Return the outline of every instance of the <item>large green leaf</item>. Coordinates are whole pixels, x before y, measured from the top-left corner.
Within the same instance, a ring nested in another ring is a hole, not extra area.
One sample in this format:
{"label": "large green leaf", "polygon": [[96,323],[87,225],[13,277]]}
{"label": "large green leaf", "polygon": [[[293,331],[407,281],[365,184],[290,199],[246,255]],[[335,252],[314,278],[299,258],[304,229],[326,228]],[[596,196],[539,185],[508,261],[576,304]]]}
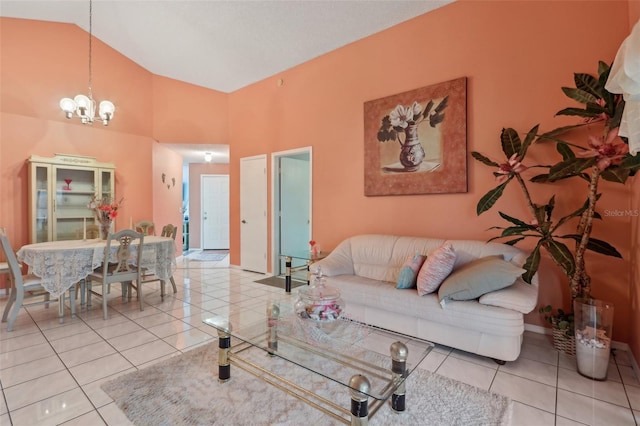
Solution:
{"label": "large green leaf", "polygon": [[500,166],[498,163],[491,160],[487,157],[478,152],[474,151],[471,154],[473,158],[479,161],[488,166],[495,167],[497,167],[496,168]]}
{"label": "large green leaf", "polygon": [[580,124],[571,125],[560,127],[545,133],[539,136],[537,142],[551,141],[560,142],[566,143],[566,141],[561,140],[556,137],[577,128],[585,126],[588,123],[582,123]]}
{"label": "large green leaf", "polygon": [[620,183],[624,184],[629,176],[630,174],[630,170],[625,168],[619,167],[610,167],[601,172],[601,177],[605,180],[612,182]]}
{"label": "large green leaf", "polygon": [[517,132],[512,128],[503,129],[501,135],[502,149],[505,154],[508,159],[515,154],[520,153],[522,145],[520,138]]}
{"label": "large green leaf", "polygon": [[495,188],[491,190],[480,199],[477,205],[477,215],[479,215],[488,210],[489,210],[502,195],[505,188],[507,184],[511,181],[512,177],[509,177],[507,180]]}
{"label": "large green leaf", "polygon": [[549,181],[549,174],[541,174],[535,176],[530,179],[531,182],[540,183],[545,183]]}
{"label": "large green leaf", "polygon": [[598,98],[602,98],[602,87],[599,82],[596,78],[589,74],[583,73],[574,73],[574,81],[576,85],[576,88],[587,92]]}
{"label": "large green leaf", "polygon": [[553,181],[557,180],[561,178],[568,177],[580,174],[584,170],[593,166],[596,162],[596,158],[592,157],[590,158],[574,158],[560,162],[551,167],[549,175],[550,180]]}
{"label": "large green leaf", "polygon": [[575,271],[575,263],[573,255],[566,245],[560,242],[551,239],[546,241],[545,244],[550,254],[556,263],[560,265],[566,275],[571,276]]}
{"label": "large green leaf", "polygon": [[596,102],[597,97],[588,92],[587,91],[575,88],[562,87],[562,91],[564,92],[566,96],[581,103],[586,104],[590,102]]}
{"label": "large green leaf", "polygon": [[557,152],[559,152],[562,156],[564,161],[565,160],[569,160],[575,158],[575,154],[574,153],[568,145],[563,143],[557,143],[556,148]]}
{"label": "large green leaf", "polygon": [[525,239],[525,237],[520,237],[504,242],[504,244],[510,245],[512,246],[521,241]]}
{"label": "large green leaf", "polygon": [[[593,238],[589,238],[587,243],[586,248],[592,251],[609,256],[613,257],[622,258],[621,254],[617,250],[617,249],[610,244],[602,240],[597,239]],[[570,234],[561,236],[561,238],[569,238],[574,240],[579,243],[582,238],[582,234]]]}
{"label": "large green leaf", "polygon": [[[564,224],[564,223],[573,218],[581,216],[588,207],[589,203],[589,202],[588,198],[583,205],[579,208],[573,212],[561,218],[556,225],[552,228],[552,232],[554,231]],[[598,195],[596,200],[599,199],[599,195]]]}
{"label": "large green leaf", "polygon": [[640,170],[640,154],[636,154],[635,156],[630,154],[627,154],[619,166],[628,169],[633,172]]}
{"label": "large green leaf", "polygon": [[426,105],[422,115],[423,115],[423,118],[427,118],[432,108],[434,103],[433,100],[430,100]]}
{"label": "large green leaf", "polygon": [[535,248],[526,260],[523,266],[526,272],[522,276],[524,281],[530,284],[533,277],[537,271],[539,266],[541,257],[540,250],[541,242],[539,241]]}
{"label": "large green leaf", "polygon": [[505,237],[510,236],[519,235],[532,229],[532,227],[527,225],[528,226],[517,226],[509,227],[503,230],[501,237]]}
{"label": "large green leaf", "polygon": [[521,147],[519,151],[519,156],[521,160],[522,161],[525,157],[528,149],[531,144],[534,140],[537,135],[539,127],[539,125],[536,125],[528,132]]}
{"label": "large green leaf", "polygon": [[527,227],[531,229],[535,229],[535,227],[523,221],[516,218],[514,218],[502,212],[499,212],[499,215],[504,219],[514,224],[515,225],[520,226]]}
{"label": "large green leaf", "polygon": [[599,114],[598,113],[584,109],[573,107],[569,107],[561,110],[556,113],[556,115],[572,116],[589,117],[595,117]]}

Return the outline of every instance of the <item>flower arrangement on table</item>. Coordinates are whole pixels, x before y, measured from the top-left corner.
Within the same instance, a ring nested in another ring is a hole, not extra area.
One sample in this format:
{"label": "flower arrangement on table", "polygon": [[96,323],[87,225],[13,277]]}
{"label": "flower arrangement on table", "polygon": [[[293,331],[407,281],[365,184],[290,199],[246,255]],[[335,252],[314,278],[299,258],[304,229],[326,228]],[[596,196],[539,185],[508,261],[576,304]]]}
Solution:
{"label": "flower arrangement on table", "polygon": [[102,239],[106,239],[108,235],[112,222],[118,215],[118,209],[122,206],[124,199],[122,198],[118,201],[113,201],[111,197],[105,196],[101,198],[94,194],[87,206],[95,212],[96,218],[100,225]]}
{"label": "flower arrangement on table", "polygon": [[318,255],[320,251],[320,250],[319,246],[315,240],[310,240],[309,243],[310,249],[310,253],[314,256]]}

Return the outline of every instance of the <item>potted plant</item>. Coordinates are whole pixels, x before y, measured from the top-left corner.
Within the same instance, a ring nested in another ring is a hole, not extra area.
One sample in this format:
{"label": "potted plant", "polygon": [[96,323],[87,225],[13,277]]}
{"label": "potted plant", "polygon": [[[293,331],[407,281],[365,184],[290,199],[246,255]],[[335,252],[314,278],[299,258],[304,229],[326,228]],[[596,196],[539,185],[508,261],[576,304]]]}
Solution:
{"label": "potted plant", "polygon": [[[593,220],[602,218],[595,209],[600,195],[597,187],[601,179],[624,184],[640,167],[640,156],[629,155],[628,140],[617,135],[625,103],[621,95],[611,93],[604,88],[610,72],[610,66],[600,61],[597,76],[583,73],[574,74],[575,87],[562,87],[563,93],[585,107],[567,107],[555,115],[577,116],[583,118],[579,124],[561,127],[539,135],[537,124],[522,139],[513,128],[503,129],[500,140],[507,162],[498,163],[477,152],[472,153],[473,157],[484,164],[498,169],[494,172],[499,184],[481,198],[477,206],[478,215],[492,208],[502,195],[506,186],[515,181],[521,189],[531,217],[527,220],[520,220],[499,211],[500,216],[510,224],[491,228],[501,230],[501,234],[491,239],[509,239],[504,242],[513,245],[523,240],[532,238],[538,241],[523,267],[526,271],[522,278],[528,283],[538,269],[543,249],[547,251],[552,259],[561,269],[569,281],[571,297],[571,312],[575,314],[574,302],[584,302],[594,307],[591,295],[591,280],[585,265],[585,251],[589,250],[609,256],[621,257],[620,253],[607,242],[591,237]],[[582,179],[589,183],[584,203],[568,214],[559,218],[554,218],[555,194],[545,203],[535,203],[528,185],[521,174],[532,169],[542,169],[543,173],[531,177],[529,181],[535,183],[553,183],[572,178]],[[526,167],[524,163],[528,150],[533,144],[553,142],[562,159],[551,165],[537,165]],[[559,138],[585,126],[589,134],[586,144],[575,143]],[[564,311],[553,314],[549,308],[542,309],[557,324]],[[572,222],[577,222],[575,232],[565,233],[564,229]]]}

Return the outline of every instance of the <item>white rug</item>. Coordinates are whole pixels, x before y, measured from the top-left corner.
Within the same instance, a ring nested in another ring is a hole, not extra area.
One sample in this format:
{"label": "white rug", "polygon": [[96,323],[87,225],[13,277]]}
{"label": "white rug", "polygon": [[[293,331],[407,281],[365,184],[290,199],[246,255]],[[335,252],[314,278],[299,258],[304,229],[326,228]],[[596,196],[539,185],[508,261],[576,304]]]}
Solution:
{"label": "white rug", "polygon": [[[231,380],[220,384],[217,379],[217,341],[139,371],[122,376],[102,385],[102,389],[111,396],[126,415],[136,425],[286,425],[290,424],[325,425],[341,424],[334,419],[233,365],[231,367]],[[407,380],[407,411],[401,414],[394,413],[387,402],[368,421],[372,425],[508,425],[512,404],[509,398],[488,392],[417,368]],[[268,357],[263,351],[253,348],[250,355],[254,360],[270,362],[270,371],[296,378],[310,389],[337,402],[343,407],[350,408],[350,397],[347,389],[276,357]]]}

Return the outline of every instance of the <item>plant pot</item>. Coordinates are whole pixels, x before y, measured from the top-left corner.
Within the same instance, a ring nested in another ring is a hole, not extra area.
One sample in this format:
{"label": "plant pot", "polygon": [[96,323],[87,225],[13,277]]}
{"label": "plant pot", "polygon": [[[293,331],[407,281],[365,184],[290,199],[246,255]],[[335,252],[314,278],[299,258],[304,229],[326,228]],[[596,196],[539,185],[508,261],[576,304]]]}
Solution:
{"label": "plant pot", "polygon": [[577,364],[579,374],[595,380],[606,380],[610,354],[614,308],[612,303],[593,299],[575,299],[574,304],[575,326],[576,356]]}
{"label": "plant pot", "polygon": [[575,338],[572,330],[569,331],[559,328],[558,320],[554,317],[552,320],[552,325],[553,345],[555,349],[568,355],[573,356],[575,355],[576,346],[575,345]]}

